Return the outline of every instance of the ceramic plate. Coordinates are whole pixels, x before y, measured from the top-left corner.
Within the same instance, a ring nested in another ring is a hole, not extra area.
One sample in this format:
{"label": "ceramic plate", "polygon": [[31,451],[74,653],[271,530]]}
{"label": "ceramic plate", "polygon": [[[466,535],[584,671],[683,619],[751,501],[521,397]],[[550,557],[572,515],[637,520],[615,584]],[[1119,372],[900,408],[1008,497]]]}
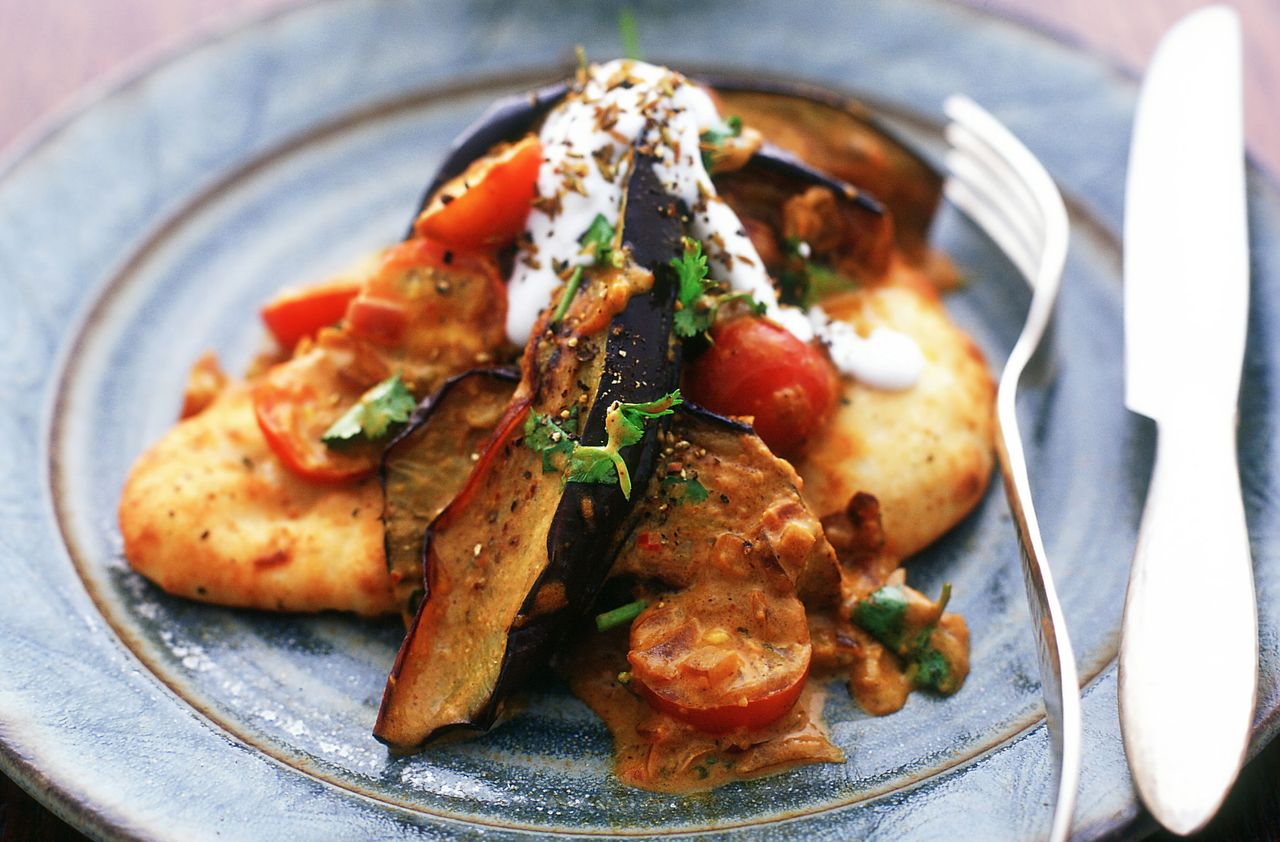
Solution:
{"label": "ceramic plate", "polygon": [[[972,630],[974,670],[962,691],[948,701],[916,695],[902,712],[879,720],[862,715],[835,686],[826,713],[847,764],[813,766],[687,798],[628,790],[612,776],[607,730],[551,676],[539,682],[525,711],[487,736],[410,758],[392,758],[368,733],[400,632],[396,623],[238,612],[170,599],[129,571],[121,559],[114,509],[130,461],[173,423],[187,367],[205,348],[217,349],[230,370],[242,369],[262,339],[255,308],[278,287],[318,278],[398,234],[448,141],[494,97],[562,73],[577,42],[598,59],[617,53],[616,8],[604,4],[331,0],[278,14],[210,39],[117,86],[54,126],[0,175],[0,469],[7,481],[0,488],[0,765],[67,819],[97,836],[186,839],[424,838],[739,832],[754,838],[1035,838],[1047,827],[1050,767],[1036,665],[1013,530],[997,490],[964,525],[910,565],[912,580],[929,593],[948,580]],[[1114,662],[1125,577],[1152,452],[1151,428],[1121,409],[1118,229],[1134,86],[1095,60],[1007,22],[936,0],[881,0],[819,10],[760,0],[638,4],[641,40],[652,59],[683,67],[807,80],[863,96],[928,155],[939,151],[940,103],[949,92],[964,91],[994,111],[1042,158],[1071,200],[1074,236],[1057,324],[1054,379],[1029,392],[1024,407],[1039,508],[1085,683],[1085,763],[1076,825],[1083,838],[1127,830],[1138,815],[1117,733]],[[1271,736],[1277,706],[1280,561],[1275,414],[1280,225],[1276,191],[1252,177],[1253,296],[1240,443],[1260,602],[1263,659],[1256,744]],[[998,366],[1011,345],[1029,297],[1012,269],[969,224],[945,209],[934,232],[970,280],[948,305]]]}

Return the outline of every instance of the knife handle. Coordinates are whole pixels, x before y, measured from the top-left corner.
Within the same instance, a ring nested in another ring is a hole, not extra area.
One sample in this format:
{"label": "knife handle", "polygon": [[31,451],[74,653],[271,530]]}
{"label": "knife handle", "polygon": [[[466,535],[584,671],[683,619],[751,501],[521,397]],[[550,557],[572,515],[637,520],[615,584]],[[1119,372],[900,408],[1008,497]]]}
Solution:
{"label": "knife handle", "polygon": [[1139,795],[1158,821],[1174,832],[1185,834],[1202,827],[1216,812],[1243,762],[1252,723],[1256,691],[1258,641],[1251,557],[1237,467],[1234,414],[1218,418],[1190,409],[1158,425],[1155,466],[1142,519],[1126,597],[1119,662],[1119,706],[1126,753]]}

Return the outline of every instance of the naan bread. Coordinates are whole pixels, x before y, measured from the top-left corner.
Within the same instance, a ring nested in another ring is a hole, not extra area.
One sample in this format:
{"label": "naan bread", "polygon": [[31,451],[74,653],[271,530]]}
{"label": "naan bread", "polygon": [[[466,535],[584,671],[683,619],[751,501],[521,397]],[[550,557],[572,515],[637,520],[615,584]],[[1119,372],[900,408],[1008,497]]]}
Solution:
{"label": "naan bread", "polygon": [[925,354],[926,366],[913,389],[886,392],[846,378],[841,404],[825,434],[818,438],[797,467],[804,480],[803,497],[821,517],[842,511],[856,492],[872,494],[879,502],[887,553],[897,560],[919,551],[946,532],[972,510],[985,491],[993,464],[994,386],[981,351],[967,335],[951,322],[937,297],[922,284],[899,284],[861,289],[822,302],[829,316],[849,322],[864,336],[876,327],[888,327],[912,336]]}
{"label": "naan bread", "polygon": [[118,513],[126,557],[135,569],[171,594],[221,605],[287,611],[343,610],[369,616],[396,611],[386,567],[381,519],[382,493],[376,476],[347,486],[325,486],[307,482],[290,473],[275,457],[256,424],[249,387],[241,382],[227,387],[206,409],[176,426],[136,462],[124,490]]}

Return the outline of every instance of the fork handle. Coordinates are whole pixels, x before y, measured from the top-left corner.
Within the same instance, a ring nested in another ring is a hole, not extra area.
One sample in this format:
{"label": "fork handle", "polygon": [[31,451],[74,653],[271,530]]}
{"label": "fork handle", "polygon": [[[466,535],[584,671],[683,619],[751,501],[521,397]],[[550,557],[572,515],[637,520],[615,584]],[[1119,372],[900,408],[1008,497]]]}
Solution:
{"label": "fork handle", "polygon": [[1234,414],[1221,418],[1187,411],[1158,424],[1156,461],[1139,532],[1126,598],[1119,666],[1119,705],[1125,748],[1138,792],[1157,820],[1174,832],[1186,834],[1204,825],[1216,812],[1242,764],[1252,722],[1256,690],[1258,641],[1250,552],[1237,465]]}

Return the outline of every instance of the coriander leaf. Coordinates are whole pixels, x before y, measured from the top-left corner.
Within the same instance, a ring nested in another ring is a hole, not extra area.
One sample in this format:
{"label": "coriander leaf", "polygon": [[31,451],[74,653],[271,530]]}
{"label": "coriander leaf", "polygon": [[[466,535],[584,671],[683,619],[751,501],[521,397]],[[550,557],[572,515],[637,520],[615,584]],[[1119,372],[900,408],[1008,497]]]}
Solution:
{"label": "coriander leaf", "polygon": [[694,337],[710,328],[711,324],[710,314],[706,311],[699,311],[691,307],[686,307],[674,313],[673,324],[673,330],[678,337],[686,339]]}
{"label": "coriander leaf", "polygon": [[644,609],[648,604],[647,600],[640,599],[603,613],[596,615],[595,622],[598,631],[602,632],[633,621]]}
{"label": "coriander leaf", "polygon": [[683,402],[678,389],[673,392],[654,401],[643,403],[618,403],[606,417],[606,429],[612,437],[609,421],[616,408],[620,433],[620,447],[635,444],[643,438],[645,421],[672,414],[675,406]]}
{"label": "coriander leaf", "polygon": [[927,645],[922,649],[916,652],[912,665],[908,670],[908,675],[915,687],[948,692],[947,688],[951,686],[951,670],[949,664],[941,652],[931,646]]}
{"label": "coriander leaf", "polygon": [[832,295],[858,288],[858,283],[828,266],[811,259],[812,252],[808,243],[793,235],[784,241],[784,250],[788,258],[787,267],[780,271],[778,278],[780,300],[784,303],[807,308]]}
{"label": "coriander leaf", "polygon": [[347,444],[360,437],[370,441],[376,441],[387,435],[391,430],[407,421],[417,403],[398,373],[367,390],[352,407],[335,421],[322,435],[321,440],[331,447]]}
{"label": "coriander leaf", "polygon": [[807,291],[805,299],[808,307],[831,295],[857,288],[857,284],[827,266],[808,261],[806,265],[808,280]]}
{"label": "coriander leaf", "polygon": [[[617,482],[624,487],[624,494],[629,497],[629,475],[620,455],[606,447],[578,445],[570,454],[565,478],[566,482],[577,482],[607,484]],[[624,476],[628,477],[626,483],[621,480]]]}
{"label": "coriander leaf", "polygon": [[673,318],[673,331],[679,338],[690,339],[708,331],[716,321],[720,308],[734,301],[747,301],[754,315],[760,316],[766,312],[765,304],[755,301],[751,293],[746,291],[716,293],[718,287],[708,279],[707,257],[702,253],[701,243],[691,238],[684,238],[684,251],[681,257],[672,259],[671,266],[677,271],[679,282],[678,301],[680,305]]}
{"label": "coriander leaf", "polygon": [[907,595],[897,586],[885,585],[857,603],[853,612],[853,621],[879,641],[892,649],[897,650],[900,645],[907,606]]}
{"label": "coriander leaf", "polygon": [[709,490],[695,478],[685,478],[677,476],[668,476],[662,481],[662,486],[669,496],[673,498],[677,504],[690,503],[695,504],[703,502],[709,498]]}
{"label": "coriander leaf", "polygon": [[561,425],[549,416],[532,413],[527,418],[524,429],[524,443],[531,449],[541,454],[542,460],[542,469],[544,473],[553,472],[560,469],[552,460],[552,454],[571,454],[576,445],[571,437],[577,426],[577,406],[572,413]]}
{"label": "coriander leaf", "polygon": [[603,446],[578,445],[571,451],[565,478],[565,482],[584,482],[608,484],[617,481],[626,499],[630,499],[631,481],[626,463],[619,453],[620,448],[637,443],[643,438],[645,421],[670,414],[682,401],[678,390],[653,401],[641,403],[614,402],[607,411],[605,422],[607,441]]}
{"label": "coriander leaf", "polygon": [[808,297],[809,280],[806,271],[787,268],[780,271],[777,276],[778,296],[780,303],[792,306],[803,307]]}
{"label": "coriander leaf", "polygon": [[594,246],[594,255],[596,264],[605,262],[612,247],[616,232],[614,227],[603,214],[597,214],[587,229],[579,239],[579,243],[584,246]]}
{"label": "coriander leaf", "polygon": [[[616,234],[615,229],[603,214],[597,214],[591,223],[578,240],[584,248],[591,247],[593,257],[591,265],[601,265],[613,261],[612,245]],[[579,288],[584,274],[584,267],[580,265],[575,268],[566,285],[551,321],[554,326],[562,320]]]}
{"label": "coriander leaf", "polygon": [[670,264],[677,272],[679,280],[678,298],[681,304],[688,308],[706,291],[708,270],[706,257],[703,255],[701,243],[693,238],[683,238],[684,250],[680,258],[673,258]]}
{"label": "coriander leaf", "polygon": [[702,299],[709,289],[707,261],[699,241],[684,237],[684,250],[680,258],[672,258],[671,265],[676,271],[679,281],[678,299],[680,306],[673,318],[673,330],[678,337],[688,339],[708,330],[714,320],[714,310],[705,306]]}

